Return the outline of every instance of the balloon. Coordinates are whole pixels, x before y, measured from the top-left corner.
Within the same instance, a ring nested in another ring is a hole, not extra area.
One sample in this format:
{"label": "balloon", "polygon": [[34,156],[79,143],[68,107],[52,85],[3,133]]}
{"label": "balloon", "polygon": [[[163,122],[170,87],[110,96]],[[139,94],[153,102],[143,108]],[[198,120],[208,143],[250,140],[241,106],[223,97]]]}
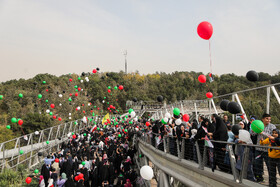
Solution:
{"label": "balloon", "polygon": [[44,84],[46,84],[46,81],[41,82]]}
{"label": "balloon", "polygon": [[58,118],[54,115],[53,118],[54,119]]}
{"label": "balloon", "polygon": [[95,69],[94,68],[92,72],[94,73],[97,73],[97,70]]}
{"label": "balloon", "polygon": [[220,104],[220,108],[225,111],[227,111],[227,105],[228,105],[230,101],[226,100],[222,100]]}
{"label": "balloon", "polygon": [[32,178],[31,177],[27,177],[25,181],[28,185],[29,184],[32,182]]}
{"label": "balloon", "polygon": [[7,125],[6,128],[9,129],[12,127],[9,125]]}
{"label": "balloon", "polygon": [[71,137],[74,139],[76,139],[76,135],[75,134]]}
{"label": "balloon", "polygon": [[206,95],[207,98],[212,98],[213,96],[214,95],[210,92],[207,92]]}
{"label": "balloon", "polygon": [[49,141],[46,141],[46,144],[49,144]]}
{"label": "balloon", "polygon": [[35,131],[35,135],[39,135],[39,131]]}
{"label": "balloon", "polygon": [[198,80],[200,83],[205,83],[206,81],[206,76],[202,74],[203,75],[199,75]]}
{"label": "balloon", "polygon": [[23,149],[22,151],[21,149],[19,153],[22,155],[24,153]]}
{"label": "balloon", "polygon": [[38,174],[39,172],[38,168],[37,170],[36,168],[34,171],[35,174]]}
{"label": "balloon", "polygon": [[46,93],[47,92],[50,90],[46,89]]}
{"label": "balloon", "polygon": [[130,108],[128,111],[130,115],[132,111],[133,113],[133,109]]}
{"label": "balloon", "polygon": [[134,118],[136,114],[133,110],[130,114],[132,119],[133,118]]}
{"label": "balloon", "polygon": [[82,165],[84,166],[85,165],[85,161],[82,161]]}
{"label": "balloon", "polygon": [[4,99],[3,98],[3,95],[0,95],[0,100]]}
{"label": "balloon", "polygon": [[107,93],[111,93],[111,90],[110,89],[106,90],[109,92]]}
{"label": "balloon", "polygon": [[58,164],[59,160],[58,157],[57,159],[56,157],[55,162],[57,162]]}
{"label": "balloon", "polygon": [[181,119],[176,119],[175,122],[176,125],[181,125],[182,122]]}
{"label": "balloon", "polygon": [[81,91],[81,88],[79,86],[78,91]]}
{"label": "balloon", "polygon": [[213,33],[213,28],[211,24],[212,23],[210,23],[206,21],[202,22],[198,25],[197,30],[198,35],[203,39],[208,40],[210,39]]}
{"label": "balloon", "polygon": [[20,125],[24,124],[23,123],[23,120],[19,120],[18,123]]}
{"label": "balloon", "polygon": [[168,122],[168,118],[164,118],[160,121],[164,124],[167,124]]}
{"label": "balloon", "polygon": [[174,108],[173,110],[173,114],[178,116],[179,114],[180,116],[180,109],[178,108]]}
{"label": "balloon", "polygon": [[183,121],[188,122],[189,120],[189,115],[188,114],[184,114],[183,117]]}
{"label": "balloon", "polygon": [[119,86],[119,90],[123,90],[124,87],[121,85]]}
{"label": "balloon", "polygon": [[71,102],[73,100],[70,98],[67,100]]}
{"label": "balloon", "polygon": [[239,133],[240,128],[241,130],[241,126],[238,124],[236,124],[232,126],[232,132],[234,135],[238,135]]}
{"label": "balloon", "polygon": [[81,172],[78,176],[79,179],[83,179],[84,177],[84,176]]}
{"label": "balloon", "polygon": [[137,98],[136,97],[132,99],[133,102],[137,102]]}
{"label": "balloon", "polygon": [[38,94],[38,98],[41,99],[42,97],[42,95],[40,94]]}
{"label": "balloon", "polygon": [[79,176],[75,176],[74,180],[75,178],[75,181],[78,181],[79,180]]}
{"label": "balloon", "polygon": [[50,110],[48,109],[47,108],[46,113],[50,113]]}
{"label": "balloon", "polygon": [[121,136],[121,134],[118,134],[119,139]]}
{"label": "balloon", "polygon": [[228,103],[227,108],[228,111],[232,114],[236,114],[240,113],[241,109],[239,104],[235,102],[231,101],[233,102]]}
{"label": "balloon", "polygon": [[60,117],[57,119],[60,121],[63,119]]}
{"label": "balloon", "polygon": [[48,103],[48,100],[44,101],[47,103]]}
{"label": "balloon", "polygon": [[171,118],[171,114],[167,112],[165,115],[166,118]]}
{"label": "balloon", "polygon": [[252,141],[250,137],[250,133],[246,130],[241,129],[240,131],[239,129],[239,132],[238,139],[242,141],[242,142],[246,142],[248,145],[248,143],[252,143]]}
{"label": "balloon", "polygon": [[70,77],[69,82],[72,82],[72,78],[71,79]]}
{"label": "balloon", "polygon": [[151,125],[149,124],[151,123],[147,122],[145,123],[147,127]]}
{"label": "balloon", "polygon": [[51,108],[55,108],[55,105],[53,104],[50,105]]}
{"label": "balloon", "polygon": [[251,129],[256,133],[261,133],[264,129],[264,125],[262,121],[260,120],[254,120],[251,125]]}
{"label": "balloon", "polygon": [[158,102],[162,102],[163,100],[163,96],[159,95],[157,98],[157,100]]}
{"label": "balloon", "polygon": [[76,98],[78,95],[78,93],[75,93]]}
{"label": "balloon", "polygon": [[154,174],[153,175],[153,171],[151,167],[147,165],[145,165],[141,167],[140,172],[141,177],[146,180],[150,180],[152,179]]}
{"label": "balloon", "polygon": [[17,121],[17,119],[16,118],[12,118],[11,121],[12,123],[16,123]]}
{"label": "balloon", "polygon": [[249,71],[248,71],[246,75],[246,78],[250,81],[254,82],[259,80],[259,76],[257,72],[253,70]]}
{"label": "balloon", "polygon": [[50,112],[49,115],[53,115],[53,112]]}
{"label": "balloon", "polygon": [[116,86],[113,88],[116,90],[119,88]]}
{"label": "balloon", "polygon": [[21,99],[23,96],[23,94],[20,93],[19,96]]}
{"label": "balloon", "polygon": [[61,94],[59,94],[59,97],[62,98],[64,96]]}

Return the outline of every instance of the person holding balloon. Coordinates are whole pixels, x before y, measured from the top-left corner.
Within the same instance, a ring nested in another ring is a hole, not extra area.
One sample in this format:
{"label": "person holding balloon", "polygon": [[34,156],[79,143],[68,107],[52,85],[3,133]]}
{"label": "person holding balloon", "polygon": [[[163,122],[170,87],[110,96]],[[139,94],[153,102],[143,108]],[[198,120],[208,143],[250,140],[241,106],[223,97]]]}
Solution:
{"label": "person holding balloon", "polygon": [[[276,129],[276,126],[273,124],[271,124],[271,115],[266,113],[262,115],[262,120],[256,120],[251,124],[252,134],[252,135],[256,135],[257,133],[257,145],[260,145],[260,140],[272,135],[273,129]],[[261,148],[257,147],[255,150],[255,161],[254,166],[255,176],[258,182],[262,182],[264,181],[263,174],[263,161],[265,161],[266,165],[268,168],[269,171],[268,154],[268,150],[265,148]]]}
{"label": "person holding balloon", "polygon": [[[278,174],[280,174],[280,150],[270,148],[268,149],[269,163],[269,186],[274,187],[278,186],[277,185],[277,181],[276,178],[277,170],[278,168]],[[280,140],[279,131],[278,129],[274,129],[272,132],[272,136],[268,136],[265,140],[261,139],[260,142],[261,145],[269,145],[270,147],[272,146],[276,146],[280,148]]]}

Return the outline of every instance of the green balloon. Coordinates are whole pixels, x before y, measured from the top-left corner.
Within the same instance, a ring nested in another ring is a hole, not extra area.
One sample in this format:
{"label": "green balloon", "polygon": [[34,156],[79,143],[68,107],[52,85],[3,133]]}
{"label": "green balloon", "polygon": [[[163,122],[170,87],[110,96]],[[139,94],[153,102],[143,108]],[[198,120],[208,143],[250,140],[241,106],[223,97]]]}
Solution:
{"label": "green balloon", "polygon": [[85,133],[82,135],[86,136],[88,134]]}
{"label": "green balloon", "polygon": [[121,134],[118,134],[119,139],[121,136]]}
{"label": "green balloon", "polygon": [[78,80],[81,80],[81,77],[78,77]]}
{"label": "green balloon", "polygon": [[46,144],[49,144],[49,141],[46,141]]}
{"label": "green balloon", "polygon": [[142,154],[140,154],[139,157],[140,159],[142,156]]}
{"label": "green balloon", "polygon": [[111,89],[111,86],[108,86],[108,89]]}
{"label": "green balloon", "polygon": [[96,108],[96,106],[93,107]]}
{"label": "green balloon", "polygon": [[132,111],[133,113],[133,109],[131,107],[128,111],[130,115]]}
{"label": "green balloon", "polygon": [[46,84],[46,81],[41,82],[44,84]]}
{"label": "green balloon", "polygon": [[78,89],[76,89],[76,92],[78,92]]}
{"label": "green balloon", "polygon": [[74,132],[72,132],[72,135],[74,135]]}
{"label": "green balloon", "polygon": [[12,127],[9,125],[7,125],[6,128],[9,129]]}
{"label": "green balloon", "polygon": [[113,88],[116,90],[119,88],[116,86]]}
{"label": "green balloon", "polygon": [[95,113],[93,111],[92,116],[95,116]]}
{"label": "green balloon", "polygon": [[103,98],[106,99],[106,97]]}
{"label": "green balloon", "polygon": [[128,115],[126,115],[125,118],[128,118]]}
{"label": "green balloon", "polygon": [[48,103],[48,100],[46,100],[46,103]]}
{"label": "green balloon", "polygon": [[131,122],[130,120],[129,124],[133,124],[132,120]]}
{"label": "green balloon", "polygon": [[17,121],[17,119],[16,118],[12,118],[11,121],[12,123],[16,123]]}
{"label": "green balloon", "polygon": [[177,116],[180,115],[180,109],[178,108],[174,108],[173,113],[173,114]]}
{"label": "green balloon", "polygon": [[264,129],[264,125],[262,121],[260,120],[254,120],[251,125],[251,129],[256,133],[261,133]]}
{"label": "green balloon", "polygon": [[164,118],[161,120],[162,124],[166,124],[168,123],[164,121]]}
{"label": "green balloon", "polygon": [[3,95],[0,95],[0,100],[4,99],[3,98]]}
{"label": "green balloon", "polygon": [[20,93],[19,96],[21,99],[23,96],[23,94]]}
{"label": "green balloon", "polygon": [[20,153],[21,156],[24,152],[23,150],[20,150],[19,154]]}
{"label": "green balloon", "polygon": [[74,88],[78,88],[77,84],[76,86],[75,84]]}
{"label": "green balloon", "polygon": [[73,100],[70,98],[67,100],[71,102]]}
{"label": "green balloon", "polygon": [[85,165],[85,161],[82,161],[82,165],[84,166]]}
{"label": "green balloon", "polygon": [[34,171],[35,174],[38,174],[39,172],[38,168],[37,170],[36,168]]}
{"label": "green balloon", "polygon": [[38,94],[38,98],[41,99],[42,97],[42,95],[40,94]]}
{"label": "green balloon", "polygon": [[51,115],[53,115],[53,112],[48,113]]}
{"label": "green balloon", "polygon": [[109,102],[106,103],[109,104]]}
{"label": "green balloon", "polygon": [[125,128],[125,132],[128,132],[127,128],[126,130]]}
{"label": "green balloon", "polygon": [[97,130],[99,131],[100,129],[98,126]]}
{"label": "green balloon", "polygon": [[74,122],[75,125],[77,125],[77,122]]}
{"label": "green balloon", "polygon": [[90,122],[94,119],[90,118],[90,120],[89,118]]}

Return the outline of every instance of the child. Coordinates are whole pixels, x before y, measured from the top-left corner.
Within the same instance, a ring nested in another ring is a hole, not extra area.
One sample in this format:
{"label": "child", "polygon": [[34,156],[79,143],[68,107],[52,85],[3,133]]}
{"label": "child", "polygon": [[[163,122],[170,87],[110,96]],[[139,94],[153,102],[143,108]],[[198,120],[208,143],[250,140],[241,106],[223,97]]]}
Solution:
{"label": "child", "polygon": [[[269,186],[277,187],[276,172],[277,174],[276,167],[278,170],[279,175],[280,173],[280,150],[268,148],[269,164]],[[261,139],[260,142],[261,145],[269,144],[269,146],[276,146],[280,147],[279,129],[274,129],[272,132],[272,136],[268,136],[265,140]]]}

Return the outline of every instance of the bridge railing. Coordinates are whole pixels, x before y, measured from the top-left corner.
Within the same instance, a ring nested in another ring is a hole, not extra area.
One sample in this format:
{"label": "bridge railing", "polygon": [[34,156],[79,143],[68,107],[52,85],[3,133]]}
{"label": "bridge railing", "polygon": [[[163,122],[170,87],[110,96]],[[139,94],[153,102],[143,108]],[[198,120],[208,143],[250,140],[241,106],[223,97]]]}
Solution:
{"label": "bridge railing", "polygon": [[[162,138],[159,134],[151,133],[152,134],[143,133],[140,139],[156,148],[157,149],[165,153],[170,154],[179,158],[180,159],[187,160],[195,163],[198,169],[203,170],[206,168],[210,168],[214,173],[215,169],[228,174],[231,174],[233,182],[238,183],[242,183],[244,179],[256,182],[255,173],[263,174],[267,186],[269,179],[269,173],[268,166],[263,163],[264,162],[258,160],[261,156],[257,150],[261,149],[267,152],[268,149],[274,149],[280,151],[280,147],[270,146],[272,147],[250,144],[242,144],[211,140],[213,147],[208,144],[207,146],[204,140],[199,140],[195,141],[191,139],[183,137],[178,139],[177,137],[165,135]],[[274,162],[272,159],[270,162]],[[278,179],[278,184],[280,182]]]}

